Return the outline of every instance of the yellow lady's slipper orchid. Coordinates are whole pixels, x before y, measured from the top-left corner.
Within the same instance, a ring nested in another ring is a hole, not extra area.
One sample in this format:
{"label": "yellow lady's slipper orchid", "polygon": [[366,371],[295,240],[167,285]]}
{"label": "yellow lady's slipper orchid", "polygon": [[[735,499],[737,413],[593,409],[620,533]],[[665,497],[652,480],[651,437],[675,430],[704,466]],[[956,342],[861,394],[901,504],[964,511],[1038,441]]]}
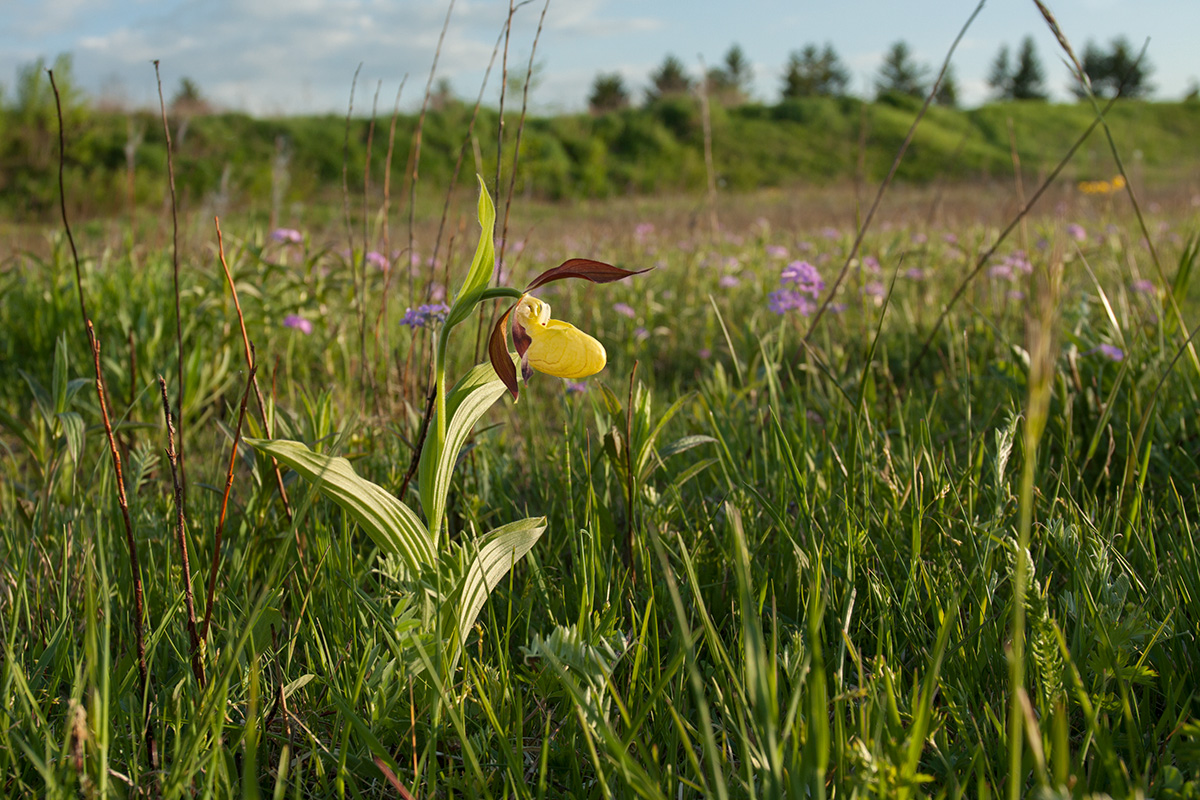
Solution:
{"label": "yellow lady's slipper orchid", "polygon": [[497,289],[495,296],[518,297],[518,302],[502,313],[494,324],[488,345],[489,358],[496,373],[515,401],[519,396],[517,373],[507,342],[509,321],[511,317],[512,338],[520,361],[522,375],[527,382],[534,369],[554,376],[576,380],[596,374],[606,365],[606,353],[600,342],[566,322],[551,319],[549,305],[528,293],[548,283],[569,278],[586,280],[592,283],[610,283],[648,270],[632,271],[594,260],[577,258],[568,260],[542,273],[529,283],[522,294],[510,289]]}
{"label": "yellow lady's slipper orchid", "polygon": [[562,378],[578,380],[599,373],[606,365],[606,351],[599,341],[570,324],[550,317],[551,311],[549,304],[533,296],[524,295],[513,311],[514,322],[528,338],[528,345],[522,355],[530,367],[540,372]]}

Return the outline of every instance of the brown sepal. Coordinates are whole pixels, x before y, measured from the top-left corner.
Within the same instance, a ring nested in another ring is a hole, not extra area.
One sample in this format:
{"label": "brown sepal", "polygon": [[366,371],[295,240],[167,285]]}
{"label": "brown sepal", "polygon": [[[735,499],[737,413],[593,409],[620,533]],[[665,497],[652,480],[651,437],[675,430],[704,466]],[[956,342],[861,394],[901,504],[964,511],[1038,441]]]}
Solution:
{"label": "brown sepal", "polygon": [[630,276],[647,272],[650,268],[634,271],[627,270],[602,262],[581,258],[574,258],[566,261],[560,265],[544,272],[533,280],[524,291],[528,292],[553,281],[569,278],[581,278],[596,283],[604,283],[613,282]]}
{"label": "brown sepal", "polygon": [[533,371],[526,356],[527,351],[532,342],[531,338],[528,334],[518,318],[514,317],[511,324],[512,332],[512,338],[521,362],[521,373],[523,381],[527,384],[532,376]]}
{"label": "brown sepal", "polygon": [[519,396],[519,390],[516,371],[507,343],[506,323],[515,306],[510,306],[498,319],[494,326],[489,339],[488,348],[489,359],[497,375],[504,383],[515,401]]}

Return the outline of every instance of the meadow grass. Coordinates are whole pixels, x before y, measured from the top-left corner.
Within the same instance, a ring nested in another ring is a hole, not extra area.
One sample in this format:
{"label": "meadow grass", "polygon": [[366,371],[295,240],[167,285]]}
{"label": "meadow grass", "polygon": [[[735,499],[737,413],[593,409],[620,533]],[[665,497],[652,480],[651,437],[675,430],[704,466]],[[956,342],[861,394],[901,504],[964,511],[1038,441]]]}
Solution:
{"label": "meadow grass", "polygon": [[[1196,203],[1177,189],[1146,206],[1161,277],[1121,194],[1093,197],[1062,185],[995,255],[918,358],[939,311],[1017,204],[1010,186],[932,187],[893,195],[806,346],[807,315],[769,310],[786,264],[809,261],[830,285],[853,243],[852,194],[724,198],[719,236],[693,201],[514,210],[507,267],[523,280],[574,255],[655,271],[609,287],[555,284],[540,292],[556,312],[605,342],[610,366],[582,389],[542,375],[491,411],[458,463],[447,521],[454,539],[522,515],[547,515],[548,531],[489,598],[451,683],[436,680],[405,584],[349,517],[288,473],[289,522],[267,460],[244,447],[238,452],[201,686],[191,662],[158,374],[176,391],[171,252],[162,235],[98,224],[81,236],[85,296],[96,324],[144,587],[148,691],[139,684],[129,558],[68,248],[57,232],[10,256],[0,271],[0,622],[2,630],[0,777],[6,796],[366,796],[609,797],[990,796],[994,795],[1195,797],[1200,790],[1200,689],[1197,428],[1200,364],[1185,346],[1196,311]],[[396,253],[390,329],[360,346],[357,318],[376,319],[385,273],[369,268],[358,291],[339,229],[304,227],[304,244],[273,242],[261,226],[224,219],[225,245],[277,435],[351,458],[357,472],[398,493],[424,413],[430,332],[399,327],[412,263],[417,287],[461,280],[474,234],[470,210],[456,208],[448,268]],[[240,330],[206,217],[185,219],[182,279],[188,536],[195,598],[203,605],[231,442],[247,373]],[[477,354],[469,332],[456,339],[450,361],[461,375]],[[1023,620],[1014,627],[1014,583],[1024,583]],[[243,435],[264,435],[252,403]],[[288,314],[309,320],[312,333],[283,325]]]}

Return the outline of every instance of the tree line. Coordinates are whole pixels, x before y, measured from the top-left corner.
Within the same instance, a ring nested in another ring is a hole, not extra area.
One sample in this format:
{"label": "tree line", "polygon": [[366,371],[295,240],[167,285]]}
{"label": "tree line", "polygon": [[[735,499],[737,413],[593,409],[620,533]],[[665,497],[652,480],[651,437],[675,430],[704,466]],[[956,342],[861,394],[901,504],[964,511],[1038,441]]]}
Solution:
{"label": "tree line", "polygon": [[[680,59],[671,53],[649,76],[649,85],[645,91],[644,104],[648,106],[667,98],[683,96],[701,89],[723,105],[736,105],[748,101],[753,70],[741,46],[733,44],[719,66],[706,69],[700,78],[693,77]],[[1144,98],[1154,90],[1148,79],[1154,70],[1144,56],[1135,52],[1125,37],[1117,37],[1106,47],[1087,42],[1081,64],[1094,93],[1100,97]],[[844,97],[850,94],[851,74],[831,43],[820,45],[810,43],[790,54],[779,86],[780,101],[814,97]],[[991,65],[987,83],[994,101],[1049,99],[1046,74],[1032,37],[1027,35],[1013,54],[1007,45],[1001,46]],[[890,46],[873,80],[874,99],[882,100],[894,95],[923,97],[928,94],[935,76],[931,67],[916,60],[907,42],[901,39]],[[634,95],[620,72],[601,72],[595,76],[588,99],[589,109],[597,115],[633,106]],[[933,101],[950,107],[957,106],[960,88],[952,65],[942,76]],[[1083,87],[1074,78],[1070,89],[1077,98],[1087,95]]]}

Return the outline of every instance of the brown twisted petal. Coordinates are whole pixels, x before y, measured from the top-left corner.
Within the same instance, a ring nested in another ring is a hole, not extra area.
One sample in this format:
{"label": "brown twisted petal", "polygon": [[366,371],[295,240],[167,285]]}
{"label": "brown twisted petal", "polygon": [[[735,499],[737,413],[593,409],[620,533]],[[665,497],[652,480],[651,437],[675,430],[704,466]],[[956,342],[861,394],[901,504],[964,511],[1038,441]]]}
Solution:
{"label": "brown twisted petal", "polygon": [[633,271],[627,270],[602,262],[580,258],[567,260],[560,265],[544,272],[533,280],[525,290],[527,292],[553,281],[569,278],[581,278],[596,283],[607,283],[646,272],[651,268]]}
{"label": "brown twisted petal", "polygon": [[516,370],[507,346],[506,323],[515,306],[510,306],[497,320],[490,335],[488,346],[489,359],[497,375],[504,383],[515,401],[519,396],[519,389],[517,381]]}

